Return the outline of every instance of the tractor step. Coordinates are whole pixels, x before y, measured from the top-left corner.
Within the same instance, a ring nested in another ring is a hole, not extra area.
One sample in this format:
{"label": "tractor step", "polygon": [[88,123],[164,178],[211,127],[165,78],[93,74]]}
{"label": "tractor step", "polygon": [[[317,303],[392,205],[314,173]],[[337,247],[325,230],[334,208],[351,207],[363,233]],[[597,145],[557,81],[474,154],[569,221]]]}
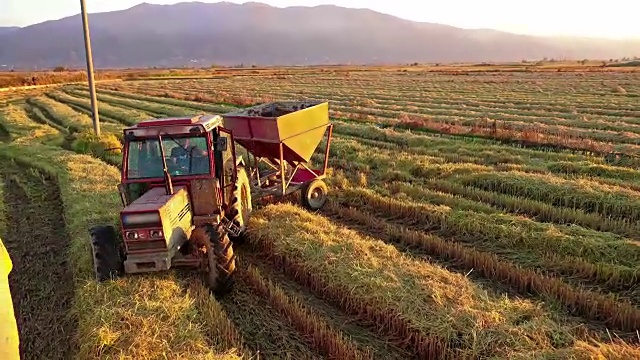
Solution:
{"label": "tractor step", "polygon": [[241,232],[242,232],[242,228],[238,226],[231,221],[226,218],[227,217],[222,217],[220,223],[220,224],[226,232],[236,237],[240,236]]}

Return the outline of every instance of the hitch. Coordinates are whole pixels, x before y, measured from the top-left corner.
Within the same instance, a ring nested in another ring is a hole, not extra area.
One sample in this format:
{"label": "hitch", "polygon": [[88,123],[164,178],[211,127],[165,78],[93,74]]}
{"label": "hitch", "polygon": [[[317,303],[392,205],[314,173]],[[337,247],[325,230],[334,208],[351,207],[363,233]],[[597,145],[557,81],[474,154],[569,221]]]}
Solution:
{"label": "hitch", "polygon": [[225,231],[233,236],[237,237],[241,235],[242,230],[239,226],[235,224],[230,220],[223,216],[222,218],[221,216],[220,226],[222,226]]}

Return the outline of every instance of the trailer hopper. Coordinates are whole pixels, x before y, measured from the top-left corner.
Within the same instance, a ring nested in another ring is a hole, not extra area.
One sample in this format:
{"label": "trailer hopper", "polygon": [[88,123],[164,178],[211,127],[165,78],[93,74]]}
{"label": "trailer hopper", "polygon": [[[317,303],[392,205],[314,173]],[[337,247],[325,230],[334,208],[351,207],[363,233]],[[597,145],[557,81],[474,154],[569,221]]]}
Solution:
{"label": "trailer hopper", "polygon": [[[303,204],[306,189],[319,185],[323,186],[326,192],[325,182],[318,183],[325,175],[327,169],[329,149],[333,126],[329,120],[329,102],[311,101],[287,101],[267,103],[239,110],[222,115],[224,120],[224,127],[232,132],[234,141],[246,149],[253,158],[253,167],[251,171],[252,180],[255,181],[253,188],[256,196],[277,195],[282,196],[303,189]],[[324,155],[324,163],[322,169],[310,169],[308,164],[325,135],[328,137]],[[261,175],[258,169],[258,163],[267,163],[272,170]]]}

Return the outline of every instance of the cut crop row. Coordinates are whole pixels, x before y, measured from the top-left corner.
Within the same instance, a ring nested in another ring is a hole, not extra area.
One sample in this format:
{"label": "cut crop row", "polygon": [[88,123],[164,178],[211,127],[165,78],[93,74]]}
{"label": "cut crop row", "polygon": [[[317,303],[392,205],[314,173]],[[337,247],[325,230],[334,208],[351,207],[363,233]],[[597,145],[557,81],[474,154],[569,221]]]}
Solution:
{"label": "cut crop row", "polygon": [[[352,95],[338,95],[334,92],[315,89],[311,92],[305,89],[283,88],[282,90],[270,87],[268,93],[278,98],[289,98],[303,96],[310,99],[329,99],[338,111],[348,111],[355,108],[360,113],[382,117],[397,117],[403,113],[416,116],[437,117],[441,120],[455,120],[460,121],[475,122],[479,119],[492,118],[507,122],[513,126],[517,124],[538,123],[551,126],[562,125],[591,132],[595,136],[601,135],[607,131],[626,131],[632,133],[640,133],[640,129],[634,122],[635,118],[620,118],[610,117],[593,121],[576,113],[555,113],[551,110],[545,109],[537,112],[516,110],[502,104],[494,104],[490,108],[485,106],[474,109],[472,103],[452,104],[433,103],[431,99],[427,99],[423,102],[417,102],[410,99],[400,100],[385,100],[369,92],[365,102],[357,97],[357,88],[349,89]],[[237,84],[219,84],[210,89],[200,87],[190,90],[186,87],[170,89],[173,92],[163,91],[159,88],[139,87],[126,87],[138,93],[142,92],[149,95],[167,97],[183,98],[188,97],[196,91],[204,93],[201,97],[213,102],[222,102],[225,98],[208,94],[213,94],[241,89]],[[247,96],[251,98],[259,97],[268,90],[264,89],[249,90]],[[236,101],[235,105],[244,105],[244,99],[240,102]],[[599,130],[603,133],[597,133],[592,130]],[[632,121],[628,125],[625,121]]]}
{"label": "cut crop row", "polygon": [[[484,107],[478,111],[466,106],[434,104],[429,102],[425,103],[406,101],[394,104],[384,103],[377,104],[380,99],[369,93],[369,102],[364,106],[360,103],[354,103],[354,96],[342,97],[333,92],[326,92],[316,90],[312,92],[300,91],[290,88],[280,90],[270,87],[268,93],[272,96],[278,98],[287,98],[303,96],[310,99],[330,99],[337,111],[349,111],[356,108],[359,113],[381,117],[390,117],[395,118],[404,113],[411,116],[435,118],[444,121],[463,125],[477,124],[480,119],[488,118],[498,119],[511,128],[528,124],[538,123],[550,126],[571,126],[562,132],[584,130],[583,137],[604,141],[630,141],[634,143],[632,139],[626,140],[617,131],[623,130],[630,134],[640,132],[636,125],[621,123],[620,119],[610,119],[598,121],[591,121],[582,115],[570,113],[554,119],[554,113],[549,111],[521,113],[522,111],[505,108],[498,104],[490,108]],[[243,89],[239,85],[217,84],[215,91],[229,91]],[[249,90],[248,97],[258,97],[268,89]],[[609,134],[609,138],[605,137],[607,131],[616,131]],[[184,88],[184,93],[189,94],[188,88]],[[617,120],[618,124],[614,128],[612,124]],[[136,91],[146,91],[137,87]],[[154,90],[145,90],[149,93]],[[552,129],[546,129],[547,133]]]}
{"label": "cut crop row", "polygon": [[[608,264],[631,268],[635,267],[640,256],[640,247],[630,244],[623,239],[613,236],[602,236],[598,237],[586,230],[572,229],[563,234],[555,227],[499,214],[486,214],[434,205],[413,203],[382,196],[370,190],[360,189],[344,189],[340,194],[340,199],[345,205],[362,208],[390,219],[395,219],[409,226],[426,231],[434,231],[445,236],[450,236],[469,243],[479,248],[485,248],[491,251],[501,250],[507,253],[521,249],[534,254],[543,255],[552,252],[556,254],[576,257],[592,264],[592,269],[600,270],[595,274],[589,274],[601,282],[606,283],[612,280],[611,273],[617,273],[613,278],[619,280],[618,287],[633,287],[637,282],[637,274],[633,271],[617,271]],[[578,276],[588,271],[577,268],[573,275]]]}
{"label": "cut crop row", "polygon": [[389,188],[392,193],[425,192],[425,188],[458,196],[474,201],[490,205],[510,213],[530,216],[534,221],[553,223],[563,225],[573,224],[599,231],[609,232],[630,238],[640,239],[640,227],[634,222],[614,219],[595,213],[589,213],[582,210],[555,206],[551,204],[518,196],[487,191],[475,187],[467,186],[444,180],[426,180],[413,185],[398,183],[390,184]]}
{"label": "cut crop row", "polygon": [[494,254],[480,251],[460,243],[446,241],[440,238],[420,232],[409,230],[402,226],[390,224],[382,219],[373,216],[361,208],[343,207],[337,204],[331,204],[326,208],[329,214],[366,226],[367,231],[375,234],[392,242],[398,242],[406,246],[417,248],[442,261],[452,262],[466,272],[476,271],[481,276],[497,282],[506,284],[522,295],[534,294],[559,301],[565,308],[569,312],[589,320],[601,321],[610,327],[631,333],[640,328],[640,311],[632,305],[601,294],[577,289],[559,279],[545,276],[504,261]]}
{"label": "cut crop row", "polygon": [[[130,110],[126,110],[108,104],[103,101],[98,104],[100,117],[106,116],[116,120],[125,125],[134,125],[139,121],[148,118],[148,115],[144,113]],[[86,110],[91,111],[91,104],[88,98],[72,96],[61,92],[48,92],[47,96],[59,102],[69,105],[74,105]]]}
{"label": "cut crop row", "polygon": [[[515,141],[523,145],[534,146],[546,146],[606,153],[610,152],[617,148],[618,151],[631,152],[635,149],[635,145],[622,145],[618,143],[628,142],[636,145],[637,141],[617,137],[613,138],[605,136],[604,132],[595,132],[590,135],[586,134],[569,134],[576,131],[574,128],[566,128],[559,132],[551,132],[547,129],[542,131],[540,126],[524,124],[520,127],[516,127],[508,122],[501,120],[487,122],[484,118],[466,125],[457,120],[436,119],[425,115],[398,113],[394,115],[382,115],[377,112],[353,112],[350,106],[342,107],[334,104],[332,114],[336,117],[358,118],[383,122],[396,126],[417,130],[425,130],[454,135],[476,136],[500,140]],[[208,95],[208,97],[220,102],[229,100]],[[264,98],[260,95],[247,96],[257,101]],[[244,101],[234,105],[247,105]],[[616,142],[616,148],[608,142]],[[324,99],[316,97],[306,97],[316,99]],[[281,97],[286,95],[277,95]]]}
{"label": "cut crop row", "polygon": [[[567,324],[556,323],[542,309],[524,300],[512,301],[496,297],[479,288],[462,275],[452,273],[431,264],[404,255],[392,246],[337,226],[322,217],[310,214],[292,205],[269,205],[251,218],[251,244],[261,251],[260,256],[267,259],[297,281],[353,315],[366,320],[374,321],[382,333],[397,336],[399,344],[420,358],[465,358],[481,356],[508,356],[512,354],[560,349],[572,346],[575,335]],[[526,339],[519,334],[526,331]]]}
{"label": "cut crop row", "polygon": [[[205,91],[235,88],[248,89],[258,92],[265,90],[265,83],[272,89],[278,91],[293,90],[303,95],[330,95],[346,101],[352,101],[358,99],[374,99],[384,105],[410,106],[414,104],[448,105],[481,109],[488,108],[504,108],[527,111],[540,110],[562,114],[570,114],[577,110],[581,113],[633,119],[640,111],[630,101],[628,106],[622,106],[613,96],[609,98],[609,102],[597,97],[585,97],[573,94],[571,99],[562,98],[562,92],[552,99],[538,99],[535,93],[509,93],[509,99],[500,99],[493,93],[470,93],[462,87],[441,91],[432,88],[433,84],[447,82],[447,78],[430,75],[420,78],[410,79],[383,75],[372,81],[360,82],[342,77],[324,79],[318,77],[298,76],[295,82],[275,79],[265,82],[262,77],[246,77],[242,79],[234,78],[230,80],[200,80],[193,82],[178,81],[174,80],[154,83],[146,82],[130,82],[116,86],[136,89],[160,87],[176,90],[194,88]],[[362,79],[370,80],[377,74],[369,71]],[[412,83],[411,90],[406,90],[408,80]],[[313,90],[309,90],[311,84],[317,85]],[[456,83],[463,84],[460,79],[456,79]]]}
{"label": "cut crop row", "polygon": [[242,285],[249,285],[263,297],[284,316],[290,324],[303,334],[312,347],[316,349],[325,357],[339,359],[370,359],[372,355],[358,349],[356,344],[345,338],[338,330],[333,328],[319,316],[315,314],[311,308],[307,308],[300,299],[288,295],[283,289],[273,282],[264,278],[256,267],[250,267],[246,270],[242,270],[237,276],[244,280]]}
{"label": "cut crop row", "polygon": [[412,133],[406,130],[383,129],[373,125],[359,124],[334,120],[335,126],[334,133],[355,138],[379,141],[398,146],[405,151],[413,151],[418,148],[422,151],[436,151],[442,154],[456,154],[473,155],[484,160],[486,164],[511,164],[519,166],[521,171],[537,173],[551,173],[571,177],[592,177],[596,180],[615,185],[624,186],[640,190],[640,184],[632,183],[640,177],[640,171],[623,167],[608,165],[602,157],[587,156],[568,153],[543,151],[499,145],[485,141],[467,141],[463,139]]}
{"label": "cut crop row", "polygon": [[[485,191],[453,182],[448,179],[477,177],[482,173],[502,179],[488,168],[463,163],[458,165],[448,164],[438,164],[439,160],[422,156],[414,159],[407,158],[404,152],[395,152],[395,158],[392,152],[388,152],[380,147],[369,147],[353,142],[345,142],[337,138],[333,143],[331,165],[346,171],[354,170],[367,173],[369,180],[378,184],[387,184],[394,181],[409,182],[418,187],[423,186],[439,191],[443,191],[460,195],[477,202],[483,202],[517,214],[525,214],[534,216],[538,221],[551,222],[561,224],[577,224],[591,229],[610,231],[623,235],[631,235],[635,237],[635,224],[627,220],[612,219],[596,213],[590,213],[570,208],[559,207],[532,199],[520,198],[518,193],[511,195]],[[482,208],[482,204],[478,203],[463,206],[468,209]],[[425,164],[421,163],[424,159],[435,160],[437,164]],[[457,198],[456,203],[452,202],[448,205],[462,205],[463,200]]]}
{"label": "cut crop row", "polygon": [[[604,170],[606,175],[610,174],[614,176],[620,174],[620,176],[626,176],[628,179],[632,174],[627,175],[627,173],[636,171],[630,170],[617,170],[618,174],[615,173],[615,167],[610,170],[600,164],[600,168],[597,168],[598,164],[591,167],[596,171],[602,172],[600,169]],[[557,167],[552,164],[547,165],[553,169],[560,169],[560,171],[570,172],[574,173],[577,171],[583,171],[575,169],[575,165],[570,169],[566,167],[567,162],[562,163],[559,163]],[[456,161],[456,153],[460,154],[461,151],[464,152],[464,148],[458,148],[455,152],[447,151],[441,151],[433,152],[436,150],[441,150],[437,148],[432,150],[434,151],[429,150],[429,153],[450,154],[455,157],[450,160]],[[471,160],[477,163],[482,162],[483,157],[486,162],[486,156],[491,154],[484,152],[482,157],[477,157],[477,160]],[[474,153],[471,149],[465,152],[470,156],[474,155],[477,156],[477,152]],[[495,160],[502,163],[506,160],[504,156],[501,156]],[[535,170],[540,168],[537,167],[535,168],[531,168],[531,170],[540,171],[545,171],[545,169]],[[515,163],[521,163],[522,161],[518,161],[518,158],[514,158]],[[588,170],[585,170],[588,175],[592,175],[592,172]],[[520,168],[523,170],[527,170],[528,168]],[[457,161],[462,161],[459,157]],[[340,130],[336,131],[339,133]]]}
{"label": "cut crop row", "polygon": [[584,181],[579,182],[556,179],[538,175],[510,172],[509,176],[487,173],[462,176],[455,180],[461,184],[498,193],[514,195],[548,203],[556,206],[582,210],[589,213],[595,213],[616,219],[634,222],[640,221],[640,203],[637,192],[610,186],[608,187]]}

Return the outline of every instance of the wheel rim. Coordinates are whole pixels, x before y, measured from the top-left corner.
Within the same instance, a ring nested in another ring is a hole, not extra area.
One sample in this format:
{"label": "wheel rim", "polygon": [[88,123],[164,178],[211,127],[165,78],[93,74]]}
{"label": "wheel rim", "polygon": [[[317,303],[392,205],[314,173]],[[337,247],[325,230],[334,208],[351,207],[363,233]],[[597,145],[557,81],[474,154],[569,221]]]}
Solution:
{"label": "wheel rim", "polygon": [[310,190],[307,197],[309,205],[314,208],[318,208],[322,206],[324,203],[326,199],[326,194],[322,188],[323,187],[317,186]]}

